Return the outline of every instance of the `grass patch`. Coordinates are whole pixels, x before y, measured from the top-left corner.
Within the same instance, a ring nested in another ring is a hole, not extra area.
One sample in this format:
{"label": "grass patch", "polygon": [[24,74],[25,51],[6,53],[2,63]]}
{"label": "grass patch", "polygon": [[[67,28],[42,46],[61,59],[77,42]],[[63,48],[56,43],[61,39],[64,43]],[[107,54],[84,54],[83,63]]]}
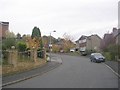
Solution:
{"label": "grass patch", "polygon": [[28,71],[42,66],[46,64],[46,60],[40,59],[39,60],[38,59],[36,63],[32,61],[25,61],[17,63],[17,66],[15,67],[12,65],[3,65],[2,68],[2,74],[3,76],[7,76],[19,73],[26,71]]}

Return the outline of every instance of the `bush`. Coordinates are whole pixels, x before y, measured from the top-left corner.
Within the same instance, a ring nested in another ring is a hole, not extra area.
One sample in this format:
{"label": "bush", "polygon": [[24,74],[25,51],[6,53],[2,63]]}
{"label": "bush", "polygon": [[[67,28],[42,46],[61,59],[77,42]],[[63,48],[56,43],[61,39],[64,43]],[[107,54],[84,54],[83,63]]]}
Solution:
{"label": "bush", "polygon": [[111,55],[111,53],[109,52],[104,52],[103,55],[105,56],[106,60],[112,60]]}
{"label": "bush", "polygon": [[22,52],[26,50],[27,46],[25,42],[19,42],[18,41],[17,46],[18,51]]}
{"label": "bush", "polygon": [[117,58],[115,57],[120,57],[120,53],[119,55],[120,50],[120,46],[115,44],[113,44],[109,45],[106,49],[102,50],[104,51],[104,54],[107,60],[116,60]]}
{"label": "bush", "polygon": [[3,40],[2,43],[2,49],[6,50],[7,49],[11,49],[11,46],[16,46],[16,42],[15,38],[7,38]]}

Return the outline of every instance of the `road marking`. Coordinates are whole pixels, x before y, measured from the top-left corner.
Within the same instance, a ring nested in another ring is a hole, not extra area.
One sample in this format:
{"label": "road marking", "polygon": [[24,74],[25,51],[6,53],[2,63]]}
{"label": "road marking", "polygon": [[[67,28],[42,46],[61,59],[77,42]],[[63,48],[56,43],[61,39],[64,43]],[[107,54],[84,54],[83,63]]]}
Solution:
{"label": "road marking", "polygon": [[105,65],[116,75],[119,77],[120,77],[120,75],[116,72],[108,65],[104,63],[103,64]]}
{"label": "road marking", "polygon": [[[63,62],[61,58],[56,57],[52,57],[51,60],[52,61],[57,62],[62,64],[62,62]],[[50,61],[50,58],[48,56],[47,61]]]}

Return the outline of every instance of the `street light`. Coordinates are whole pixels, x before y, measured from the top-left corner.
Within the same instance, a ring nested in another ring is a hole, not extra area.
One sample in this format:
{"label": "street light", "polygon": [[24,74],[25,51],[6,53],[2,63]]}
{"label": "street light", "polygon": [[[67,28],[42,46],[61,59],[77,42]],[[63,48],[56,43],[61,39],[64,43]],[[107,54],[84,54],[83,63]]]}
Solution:
{"label": "street light", "polygon": [[51,50],[52,46],[51,41],[51,33],[53,32],[57,32],[55,30],[51,32],[50,33],[50,42],[49,46],[50,50],[50,62],[51,60]]}

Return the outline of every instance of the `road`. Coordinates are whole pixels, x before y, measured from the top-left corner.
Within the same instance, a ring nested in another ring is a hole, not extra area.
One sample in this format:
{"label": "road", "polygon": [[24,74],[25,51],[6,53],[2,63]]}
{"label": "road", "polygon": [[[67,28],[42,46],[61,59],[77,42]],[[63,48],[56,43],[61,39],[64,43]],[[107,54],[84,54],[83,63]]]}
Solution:
{"label": "road", "polygon": [[118,88],[118,77],[109,69],[102,63],[96,63],[90,62],[89,58],[88,57],[78,56],[60,55],[55,54],[54,56],[61,57],[63,61],[63,64],[58,67],[57,68],[46,73],[40,76],[35,77],[28,80],[24,81],[11,85],[4,87],[7,88]]}

